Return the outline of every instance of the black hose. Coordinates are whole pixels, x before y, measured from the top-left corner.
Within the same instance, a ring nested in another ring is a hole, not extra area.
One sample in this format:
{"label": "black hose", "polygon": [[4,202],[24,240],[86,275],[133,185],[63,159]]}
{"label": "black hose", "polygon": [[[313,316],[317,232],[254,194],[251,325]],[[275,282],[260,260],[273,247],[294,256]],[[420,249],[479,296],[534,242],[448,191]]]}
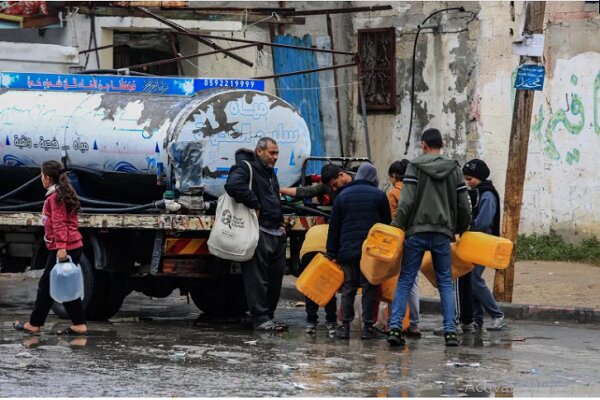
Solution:
{"label": "black hose", "polygon": [[25,210],[29,209],[43,206],[44,202],[45,201],[39,201],[35,202],[31,202],[17,205],[4,206],[0,206],[0,211],[14,211]]}
{"label": "black hose", "polygon": [[404,155],[408,154],[408,149],[410,144],[411,134],[413,122],[414,98],[415,92],[415,69],[416,51],[418,38],[421,30],[421,26],[425,24],[428,20],[437,14],[448,11],[456,10],[462,12],[466,10],[462,7],[453,7],[435,11],[427,16],[417,27],[417,31],[414,42],[413,46],[412,63],[411,96],[410,119],[406,143],[405,144],[405,151]]}
{"label": "black hose", "polygon": [[320,210],[315,209],[310,207],[298,205],[283,205],[283,208],[287,208],[293,210],[299,210],[307,212],[315,215],[322,216],[328,218],[330,217],[330,214]]}
{"label": "black hose", "polygon": [[79,199],[81,203],[85,204],[98,206],[117,207],[131,207],[140,206],[139,204],[123,203],[117,202],[105,201],[89,198],[81,196],[78,196]]}
{"label": "black hose", "polygon": [[95,170],[90,168],[72,165],[69,165],[67,169],[68,171],[81,172],[86,174],[93,175],[99,178],[104,178],[104,173],[101,171]]}
{"label": "black hose", "polygon": [[4,194],[5,195],[0,196],[0,202],[5,199],[9,198],[19,193],[33,185],[36,182],[40,182],[40,177],[39,175],[17,188],[8,193]]}

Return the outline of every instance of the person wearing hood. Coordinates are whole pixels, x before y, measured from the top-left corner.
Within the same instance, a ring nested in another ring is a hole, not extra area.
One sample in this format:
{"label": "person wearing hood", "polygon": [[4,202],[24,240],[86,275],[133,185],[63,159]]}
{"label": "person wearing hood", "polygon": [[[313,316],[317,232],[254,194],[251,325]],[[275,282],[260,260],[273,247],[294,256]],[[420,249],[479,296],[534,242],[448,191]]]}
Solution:
{"label": "person wearing hood", "polygon": [[419,270],[425,250],[431,252],[440,296],[443,318],[445,342],[447,346],[458,346],[456,330],[454,294],[452,288],[450,243],[455,240],[455,234],[459,234],[467,230],[471,221],[471,209],[466,187],[461,170],[457,162],[442,155],[443,140],[440,131],[436,129],[427,129],[421,136],[421,147],[424,154],[412,160],[408,166],[403,181],[403,187],[397,212],[392,225],[405,230],[404,250],[400,275],[393,302],[388,341],[392,345],[405,345],[401,329],[409,294]]}
{"label": "person wearing hood", "polygon": [[[474,159],[466,163],[462,170],[467,184],[470,188],[469,193],[473,210],[473,222],[470,230],[482,232],[497,236],[500,236],[500,197],[493,184],[488,178],[491,173],[485,161]],[[485,269],[483,265],[476,265],[472,272],[463,277],[470,280],[472,291],[474,329],[481,330],[483,326],[484,309],[492,318],[492,322],[488,330],[502,330],[506,325],[503,313],[492,294],[482,276]]]}
{"label": "person wearing hood", "polygon": [[375,338],[377,334],[373,327],[377,302],[377,286],[371,285],[360,271],[360,261],[362,250],[362,244],[367,237],[370,229],[376,223],[382,223],[389,224],[391,220],[390,206],[385,193],[377,188],[378,184],[377,169],[369,163],[364,163],[359,168],[353,181],[342,187],[334,202],[329,224],[329,228],[327,240],[327,254],[341,265],[345,275],[342,290],[342,326],[338,332],[338,339],[350,339],[350,325],[354,317],[354,302],[358,288],[362,287],[362,313],[363,325],[361,339],[370,339]]}
{"label": "person wearing hood", "polygon": [[[274,320],[274,314],[279,300],[285,268],[286,234],[283,224],[283,212],[279,196],[279,183],[274,170],[279,154],[277,142],[268,136],[258,139],[255,150],[241,149],[235,153],[236,163],[230,170],[225,187],[226,192],[236,201],[257,212],[259,227],[259,241],[252,259],[242,263],[242,273],[248,306],[254,329],[272,331],[283,331],[288,329],[288,325]],[[252,187],[249,186],[250,172],[246,160],[252,168]]]}

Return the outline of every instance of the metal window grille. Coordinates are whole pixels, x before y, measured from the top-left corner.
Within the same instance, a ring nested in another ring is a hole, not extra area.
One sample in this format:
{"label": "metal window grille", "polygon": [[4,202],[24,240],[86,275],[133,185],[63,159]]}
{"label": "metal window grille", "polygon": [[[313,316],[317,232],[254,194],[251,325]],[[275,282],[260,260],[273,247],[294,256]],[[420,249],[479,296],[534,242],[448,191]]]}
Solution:
{"label": "metal window grille", "polygon": [[367,111],[383,111],[387,110],[392,111],[396,111],[396,75],[395,28],[362,29],[358,31],[358,47],[360,59],[359,67],[359,77],[362,77],[366,107]]}

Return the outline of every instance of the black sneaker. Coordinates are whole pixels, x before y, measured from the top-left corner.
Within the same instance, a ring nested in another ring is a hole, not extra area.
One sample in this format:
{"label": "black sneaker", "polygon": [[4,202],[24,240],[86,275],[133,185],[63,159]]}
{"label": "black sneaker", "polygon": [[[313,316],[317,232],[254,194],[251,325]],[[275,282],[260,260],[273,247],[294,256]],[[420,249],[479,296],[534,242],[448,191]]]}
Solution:
{"label": "black sneaker", "polygon": [[454,347],[459,345],[458,337],[457,336],[456,332],[446,332],[444,333],[445,345],[448,347]]}
{"label": "black sneaker", "polygon": [[350,339],[350,323],[348,323],[344,322],[342,326],[341,325],[337,333],[337,338],[346,340],[349,339]]}
{"label": "black sneaker", "polygon": [[370,324],[364,324],[362,330],[361,335],[361,339],[363,340],[367,340],[375,338],[375,334],[373,326]]}
{"label": "black sneaker", "polygon": [[392,346],[403,346],[405,345],[405,341],[402,335],[402,332],[398,329],[392,329],[389,334],[388,338],[387,339],[388,343]]}

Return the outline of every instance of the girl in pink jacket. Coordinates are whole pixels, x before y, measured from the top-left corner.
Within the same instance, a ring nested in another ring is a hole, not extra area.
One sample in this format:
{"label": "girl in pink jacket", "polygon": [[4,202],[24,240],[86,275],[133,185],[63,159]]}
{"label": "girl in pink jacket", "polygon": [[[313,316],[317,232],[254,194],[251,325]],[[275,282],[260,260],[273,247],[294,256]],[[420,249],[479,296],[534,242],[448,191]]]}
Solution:
{"label": "girl in pink jacket", "polygon": [[[14,325],[15,329],[32,334],[39,334],[53,303],[49,290],[50,273],[57,261],[67,261],[67,255],[71,257],[73,263],[78,264],[82,254],[82,237],[78,228],[78,212],[80,208],[80,202],[73,188],[61,163],[57,161],[45,161],[41,169],[41,180],[44,187],[47,191],[42,213],[42,219],[45,233],[44,237],[49,253],[45,268],[39,283],[36,300],[29,322],[22,323],[17,321]],[[71,326],[57,333],[72,335],[87,335],[87,328],[81,299],[74,300],[63,304],[72,322]]]}

